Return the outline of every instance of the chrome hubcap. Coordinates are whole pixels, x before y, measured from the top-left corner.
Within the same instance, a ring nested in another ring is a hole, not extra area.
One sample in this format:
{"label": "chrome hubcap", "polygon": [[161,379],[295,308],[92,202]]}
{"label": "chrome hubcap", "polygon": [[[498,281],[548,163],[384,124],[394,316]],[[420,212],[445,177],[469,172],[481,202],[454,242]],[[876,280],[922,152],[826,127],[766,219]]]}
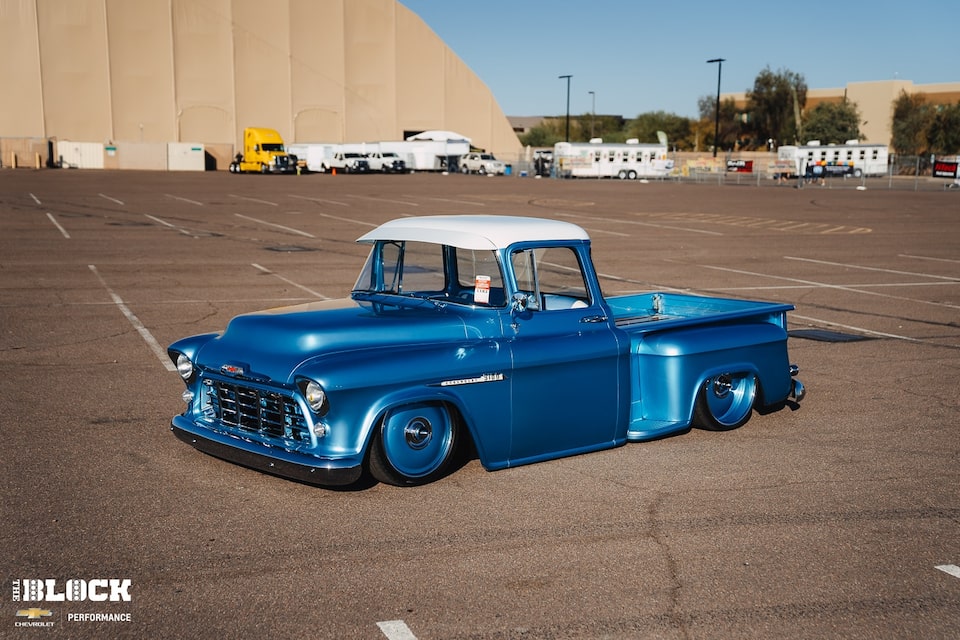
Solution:
{"label": "chrome hubcap", "polygon": [[413,449],[418,450],[425,448],[430,442],[432,438],[433,430],[431,423],[425,418],[420,417],[412,420],[404,427],[404,435],[407,445]]}

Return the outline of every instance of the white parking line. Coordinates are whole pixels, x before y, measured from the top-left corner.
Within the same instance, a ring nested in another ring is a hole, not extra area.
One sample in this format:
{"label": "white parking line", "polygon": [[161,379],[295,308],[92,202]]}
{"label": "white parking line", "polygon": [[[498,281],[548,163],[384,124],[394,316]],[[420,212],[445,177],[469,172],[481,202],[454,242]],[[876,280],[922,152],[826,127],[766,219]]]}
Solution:
{"label": "white parking line", "polygon": [[913,303],[940,307],[960,309],[960,305],[951,304],[893,295],[842,285],[837,285],[809,280],[779,276],[729,268],[711,265],[697,265],[703,268],[727,272],[779,280],[809,285],[821,288],[833,289],[889,299],[905,301]]}
{"label": "white parking line", "polygon": [[144,216],[160,224],[172,229],[178,230],[181,234],[188,235],[194,235],[191,231],[168,222],[162,219],[149,214],[144,214]]}
{"label": "white parking line", "polygon": [[46,215],[62,234],[66,239],[70,239],[70,236],[66,230],[57,222],[52,213],[48,212]]}
{"label": "white parking line", "polygon": [[634,220],[630,220],[591,216],[587,217],[582,215],[562,212],[553,212],[558,216],[577,219],[582,219],[588,223],[600,221],[639,226],[681,231],[705,235],[724,236],[721,232],[677,226],[644,222]]}
{"label": "white parking line", "polygon": [[348,218],[336,216],[329,214],[323,213],[318,214],[322,217],[360,225],[367,226],[374,228],[378,226],[377,224],[371,223],[355,220]]}
{"label": "white parking line", "polygon": [[168,371],[176,371],[176,368],[168,357],[166,351],[137,317],[126,305],[122,299],[109,286],[99,272],[95,265],[88,265],[89,269],[95,275],[112,299],[114,303],[131,324],[138,332]]}
{"label": "white parking line", "polygon": [[390,640],[417,640],[416,637],[405,623],[401,620],[387,621],[377,622],[377,625],[385,636]]}
{"label": "white parking line", "polygon": [[355,195],[351,194],[349,197],[357,198],[376,201],[381,202],[385,202],[393,204],[398,204],[415,207],[419,207],[421,205],[419,203],[406,201],[375,197],[369,196]]}
{"label": "white parking line", "polygon": [[432,197],[426,197],[425,199],[429,200],[459,204],[481,207],[487,206],[485,203],[451,199],[446,198]]}
{"label": "white parking line", "polygon": [[102,193],[97,194],[105,199],[109,200],[113,202],[122,206],[124,205],[124,202],[120,200],[106,195]]}
{"label": "white parking line", "polygon": [[202,202],[197,201],[182,197],[177,196],[170,194],[163,194],[167,197],[193,204],[199,206],[203,206]]}
{"label": "white parking line", "polygon": [[315,236],[307,232],[282,225],[271,223],[266,221],[241,214],[237,213],[235,215],[238,217],[253,221],[261,224],[273,227],[278,228],[291,233],[311,238],[315,238]]}
{"label": "white parking line", "polygon": [[820,325],[836,327],[859,332],[865,334],[880,337],[896,339],[925,344],[924,340],[901,335],[875,331],[861,327],[834,322],[822,319],[805,316],[790,312],[789,317],[791,318],[803,320]]}
{"label": "white parking line", "polygon": [[328,297],[305,286],[301,285],[270,270],[256,263],[250,265],[266,274],[271,275],[278,279],[302,290],[314,296],[323,300],[332,300]]}
{"label": "white parking line", "polygon": [[798,257],[784,256],[785,260],[799,261],[830,266],[835,266],[853,269],[872,271],[901,275],[917,276],[954,282],[960,282],[960,278],[922,273],[895,270],[858,265],[846,263],[841,263]]}
{"label": "white parking line", "polygon": [[291,194],[290,197],[294,198],[301,199],[323,204],[329,204],[339,206],[351,206],[346,203],[342,202],[319,198],[310,197],[298,195]]}
{"label": "white parking line", "polygon": [[907,254],[898,254],[898,257],[900,257],[921,260],[938,261],[943,262],[956,263],[960,263],[960,260],[943,258],[924,256],[913,255]]}
{"label": "white parking line", "polygon": [[235,198],[249,201],[268,205],[273,206],[278,206],[278,203],[273,202],[254,198],[233,194],[229,194],[229,196]]}
{"label": "white parking line", "polygon": [[30,197],[34,200],[37,205],[39,205],[42,203],[41,202],[33,193],[29,193]]}
{"label": "white parking line", "polygon": [[946,565],[941,565],[934,567],[937,569],[955,577],[960,579],[960,567],[952,564]]}

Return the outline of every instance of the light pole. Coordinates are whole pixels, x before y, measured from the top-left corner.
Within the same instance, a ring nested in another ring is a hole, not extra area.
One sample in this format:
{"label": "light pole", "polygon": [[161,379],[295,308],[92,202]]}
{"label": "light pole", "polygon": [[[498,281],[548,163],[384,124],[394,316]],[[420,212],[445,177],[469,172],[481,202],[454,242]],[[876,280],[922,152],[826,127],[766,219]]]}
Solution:
{"label": "light pole", "polygon": [[570,114],[569,116],[570,108],[570,81],[573,75],[560,75],[557,79],[566,79],[567,81],[566,115],[566,134],[565,141],[569,143],[570,137]]}
{"label": "light pole", "polygon": [[592,99],[591,122],[591,140],[594,136],[595,111],[595,91],[588,91],[589,95],[591,95]]}
{"label": "light pole", "polygon": [[718,58],[707,60],[707,63],[718,63],[718,72],[717,95],[716,103],[715,126],[715,132],[713,156],[716,157],[719,144],[719,129],[720,107],[720,93],[721,81],[722,63],[726,59]]}

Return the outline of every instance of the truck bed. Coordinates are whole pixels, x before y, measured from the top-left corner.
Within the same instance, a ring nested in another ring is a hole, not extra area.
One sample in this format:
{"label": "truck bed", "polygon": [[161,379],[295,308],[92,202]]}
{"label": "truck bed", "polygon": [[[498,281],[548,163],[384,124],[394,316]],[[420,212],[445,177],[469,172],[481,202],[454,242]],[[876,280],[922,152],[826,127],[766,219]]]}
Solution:
{"label": "truck bed", "polygon": [[740,320],[747,318],[780,326],[786,328],[785,313],[793,309],[794,305],[724,298],[698,296],[678,293],[652,292],[606,298],[617,327],[629,333],[642,332],[702,323],[706,320],[717,322]]}

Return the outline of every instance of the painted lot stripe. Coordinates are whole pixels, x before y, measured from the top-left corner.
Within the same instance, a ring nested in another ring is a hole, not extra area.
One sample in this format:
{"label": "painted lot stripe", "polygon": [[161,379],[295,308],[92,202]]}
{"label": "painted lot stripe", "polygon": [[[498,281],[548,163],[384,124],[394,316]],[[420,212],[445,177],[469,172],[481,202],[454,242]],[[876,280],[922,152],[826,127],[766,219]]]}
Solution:
{"label": "painted lot stripe", "polygon": [[905,275],[923,277],[954,282],[960,282],[960,278],[922,273],[896,270],[858,265],[846,263],[840,263],[799,257],[783,256],[787,260],[799,261],[817,264],[863,270],[887,273],[898,275]]}
{"label": "painted lot stripe", "polygon": [[710,265],[697,265],[703,268],[733,273],[786,281],[824,288],[846,291],[864,295],[880,297],[939,307],[960,309],[960,305],[955,305],[893,295],[842,285],[836,285],[808,280],[779,276]]}
{"label": "painted lot stripe", "polygon": [[278,206],[278,203],[273,202],[239,195],[233,194],[229,194],[231,197],[244,200],[272,206]]}
{"label": "painted lot stripe", "polygon": [[921,260],[937,261],[942,262],[956,263],[960,263],[960,260],[943,258],[924,256],[913,255],[907,254],[898,254],[898,257]]}
{"label": "painted lot stripe", "polygon": [[256,263],[252,263],[251,266],[264,273],[272,276],[278,279],[302,290],[314,296],[323,300],[329,300],[332,299],[305,286],[301,285],[270,270]]}
{"label": "painted lot stripe", "polygon": [[395,620],[391,621],[386,621],[378,622],[377,625],[385,636],[390,640],[417,640],[416,637],[405,623],[401,620]]}
{"label": "painted lot stripe", "polygon": [[321,213],[320,216],[327,218],[344,222],[375,228],[380,225],[371,223],[355,220],[348,218],[331,215],[332,214]]}
{"label": "painted lot stripe", "polygon": [[162,219],[149,214],[144,214],[144,216],[160,224],[169,228],[174,229],[185,235],[194,235],[190,231],[186,229],[173,224],[166,221]]}
{"label": "painted lot stripe", "polygon": [[960,579],[960,567],[952,564],[946,565],[941,565],[934,567],[937,569],[955,577]]}
{"label": "painted lot stripe", "polygon": [[381,198],[369,196],[351,195],[350,197],[362,199],[371,200],[379,202],[385,202],[393,204],[398,204],[415,207],[419,207],[421,205],[419,203],[406,201]]}
{"label": "painted lot stripe", "polygon": [[592,216],[587,217],[582,215],[562,212],[554,212],[557,216],[582,220],[587,224],[599,221],[621,224],[648,227],[673,230],[706,235],[721,236],[725,234],[719,232],[692,228],[644,222],[633,220],[618,219]]}
{"label": "painted lot stripe", "polygon": [[124,206],[124,202],[120,200],[106,195],[102,193],[97,194],[103,198],[113,202],[119,205]]}
{"label": "painted lot stripe", "polygon": [[435,197],[428,197],[425,199],[434,201],[447,202],[457,204],[461,204],[480,207],[488,206],[485,203],[468,201],[451,199]]}
{"label": "painted lot stripe", "polygon": [[54,217],[52,213],[49,212],[46,214],[49,219],[56,227],[66,239],[70,239],[70,235],[68,233],[57,221]]}
{"label": "painted lot stripe", "polygon": [[[886,338],[890,338],[923,344],[926,344],[926,341],[916,338],[871,330],[861,327],[839,323],[822,319],[806,316],[790,312],[790,318],[803,320],[820,325],[840,328],[858,332],[863,334]],[[950,346],[948,345],[939,345],[942,346]]]}
{"label": "painted lot stripe", "polygon": [[294,234],[310,238],[315,238],[315,236],[307,232],[282,225],[269,222],[241,214],[236,213],[235,216],[245,219],[256,222],[260,224],[277,228]]}
{"label": "painted lot stripe", "polygon": [[292,195],[289,197],[311,201],[316,203],[336,205],[337,206],[350,206],[349,204],[342,202],[319,198],[310,197],[298,195]]}
{"label": "painted lot stripe", "polygon": [[99,272],[95,265],[87,265],[105,289],[110,296],[117,307],[141,336],[168,371],[176,371],[176,368],[167,356],[166,350],[162,347],[150,332],[130,309],[126,305],[122,299],[109,286]]}
{"label": "painted lot stripe", "polygon": [[185,202],[199,206],[203,206],[203,203],[198,201],[170,194],[163,194],[167,197],[177,200]]}
{"label": "painted lot stripe", "polygon": [[41,202],[33,193],[29,193],[30,197],[34,200],[37,205],[39,205],[42,203]]}

